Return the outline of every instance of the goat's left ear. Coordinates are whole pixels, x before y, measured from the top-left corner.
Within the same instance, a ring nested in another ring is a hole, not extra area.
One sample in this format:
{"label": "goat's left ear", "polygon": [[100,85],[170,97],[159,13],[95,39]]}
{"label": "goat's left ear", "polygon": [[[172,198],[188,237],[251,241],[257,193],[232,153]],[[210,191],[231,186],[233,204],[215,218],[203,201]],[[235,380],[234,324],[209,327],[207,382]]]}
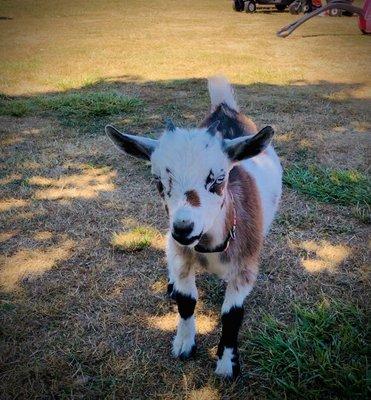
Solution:
{"label": "goat's left ear", "polygon": [[231,161],[240,161],[249,158],[253,157],[264,151],[269,144],[274,134],[274,130],[271,126],[267,126],[255,135],[252,137],[240,137],[235,139],[229,140],[224,140],[224,150],[226,154],[227,154]]}
{"label": "goat's left ear", "polygon": [[140,159],[150,160],[151,154],[155,150],[158,141],[147,137],[124,134],[119,131],[114,127],[108,124],[105,128],[106,133],[116,147],[120,150],[128,154]]}

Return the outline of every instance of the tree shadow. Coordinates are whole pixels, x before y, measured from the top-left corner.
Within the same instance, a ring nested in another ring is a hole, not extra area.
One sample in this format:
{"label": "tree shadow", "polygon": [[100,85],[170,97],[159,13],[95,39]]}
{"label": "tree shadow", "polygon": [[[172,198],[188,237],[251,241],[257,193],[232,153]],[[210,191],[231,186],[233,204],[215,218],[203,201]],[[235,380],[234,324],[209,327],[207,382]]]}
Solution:
{"label": "tree shadow", "polygon": [[[164,235],[166,231],[166,217],[153,186],[148,165],[118,154],[105,137],[103,128],[108,122],[133,133],[160,134],[165,117],[171,117],[181,126],[196,126],[206,114],[209,103],[205,80],[196,79],[143,82],[140,77],[122,76],[102,80],[82,88],[34,96],[62,98],[72,93],[115,92],[142,100],[144,104],[137,110],[119,115],[93,115],[77,120],[56,114],[55,110],[43,109],[20,118],[1,116],[2,155],[0,220],[3,230],[1,237],[2,271],[12,271],[11,287],[3,284],[1,309],[3,350],[1,356],[3,364],[12,365],[5,372],[2,385],[7,396],[58,395],[72,391],[76,396],[101,396],[115,393],[121,397],[159,396],[158,389],[160,384],[164,396],[172,390],[168,378],[186,394],[188,385],[198,390],[209,387],[219,395],[250,395],[258,390],[259,378],[248,379],[248,361],[242,357],[246,366],[242,381],[230,387],[211,376],[219,329],[219,311],[223,295],[223,286],[214,278],[199,276],[200,301],[198,306],[201,328],[198,358],[185,364],[171,358],[169,349],[176,313],[174,304],[164,299],[166,280],[166,264],[164,250],[151,247],[137,253],[115,252],[110,244],[113,232],[133,226],[152,225]],[[323,297],[346,298],[361,302],[366,293],[364,276],[366,227],[349,216],[349,208],[319,203],[285,188],[280,214],[265,244],[260,275],[255,290],[246,303],[247,310],[244,328],[255,329],[265,312],[278,318],[289,319],[294,301],[310,303]],[[285,166],[295,162],[363,168],[365,147],[369,103],[358,94],[364,89],[361,84],[295,82],[286,86],[263,84],[237,85],[236,90],[242,109],[260,125],[273,124],[277,130],[276,146]],[[331,250],[346,246],[347,251],[332,270],[307,271],[303,259],[314,265],[320,256],[330,257],[321,247],[326,243]],[[31,98],[2,96],[2,101],[27,101]]]}

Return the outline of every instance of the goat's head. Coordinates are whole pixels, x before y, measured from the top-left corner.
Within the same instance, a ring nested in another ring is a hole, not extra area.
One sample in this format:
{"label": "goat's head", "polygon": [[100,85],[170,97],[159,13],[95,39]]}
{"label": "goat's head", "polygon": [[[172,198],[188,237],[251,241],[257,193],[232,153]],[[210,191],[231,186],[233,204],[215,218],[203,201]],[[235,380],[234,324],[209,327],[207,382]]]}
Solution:
{"label": "goat's head", "polygon": [[224,205],[229,172],[233,166],[241,160],[255,156],[267,147],[274,133],[272,127],[266,127],[253,137],[242,137],[231,140],[223,139],[218,130],[218,121],[207,128],[193,129],[187,129],[177,128],[172,122],[168,120],[164,134],[157,140],[139,136],[124,134],[108,124],[106,132],[115,145],[122,151],[133,156],[151,161],[152,171],[159,193],[163,200],[170,219],[170,227],[173,237],[182,245],[192,246],[197,244],[202,234],[210,229]]}

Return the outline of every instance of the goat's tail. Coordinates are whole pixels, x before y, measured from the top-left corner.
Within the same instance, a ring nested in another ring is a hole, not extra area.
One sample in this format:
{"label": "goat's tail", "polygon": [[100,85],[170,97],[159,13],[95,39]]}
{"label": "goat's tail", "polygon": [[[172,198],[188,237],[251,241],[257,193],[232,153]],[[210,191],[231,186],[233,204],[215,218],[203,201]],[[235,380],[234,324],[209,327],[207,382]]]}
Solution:
{"label": "goat's tail", "polygon": [[208,88],[211,100],[211,107],[212,111],[216,109],[216,107],[223,103],[235,111],[239,111],[232,87],[228,81],[224,76],[215,76],[208,78]]}

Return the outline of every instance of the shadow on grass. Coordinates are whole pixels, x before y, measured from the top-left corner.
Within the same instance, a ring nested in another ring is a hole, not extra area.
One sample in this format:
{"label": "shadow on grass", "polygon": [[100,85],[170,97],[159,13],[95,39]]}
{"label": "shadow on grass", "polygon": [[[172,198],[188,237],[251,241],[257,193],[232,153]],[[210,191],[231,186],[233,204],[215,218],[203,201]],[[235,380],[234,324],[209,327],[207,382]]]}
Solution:
{"label": "shadow on grass", "polygon": [[[166,228],[166,216],[155,193],[148,165],[118,154],[104,136],[104,124],[114,123],[124,130],[157,135],[163,128],[164,119],[170,116],[181,126],[195,126],[205,116],[209,103],[205,81],[200,79],[153,82],[142,82],[140,77],[115,77],[75,90],[17,98],[1,96],[1,132],[2,154],[0,221],[2,227],[1,242],[3,279],[10,279],[11,286],[3,286],[1,309],[2,364],[8,366],[2,374],[2,391],[6,397],[65,396],[140,398],[151,396],[170,398],[191,396],[193,391],[210,389],[215,396],[244,398],[270,392],[270,385],[258,373],[250,375],[247,351],[242,353],[245,366],[242,380],[232,385],[217,381],[212,374],[223,288],[219,281],[202,275],[199,280],[200,300],[198,307],[202,334],[199,339],[199,356],[185,364],[171,358],[170,345],[176,312],[174,304],[165,300],[166,268],[163,249],[149,246],[136,253],[115,252],[111,246],[112,234],[132,226],[152,226],[164,235]],[[288,322],[293,319],[292,303],[298,301],[310,304],[325,297],[363,303],[366,294],[364,276],[366,227],[350,216],[348,205],[321,204],[290,190],[286,190],[280,215],[267,240],[257,287],[248,300],[245,327],[257,333],[263,311]],[[285,165],[318,163],[330,167],[341,161],[342,168],[364,168],[364,140],[368,122],[366,101],[354,95],[360,85],[296,82],[289,86],[258,84],[235,87],[241,106],[259,125],[272,124],[277,127],[276,145]],[[305,269],[302,260],[315,259],[324,254],[324,242],[330,250],[346,247],[348,253],[329,269],[312,273]],[[21,117],[11,117],[17,109],[22,110]]]}

